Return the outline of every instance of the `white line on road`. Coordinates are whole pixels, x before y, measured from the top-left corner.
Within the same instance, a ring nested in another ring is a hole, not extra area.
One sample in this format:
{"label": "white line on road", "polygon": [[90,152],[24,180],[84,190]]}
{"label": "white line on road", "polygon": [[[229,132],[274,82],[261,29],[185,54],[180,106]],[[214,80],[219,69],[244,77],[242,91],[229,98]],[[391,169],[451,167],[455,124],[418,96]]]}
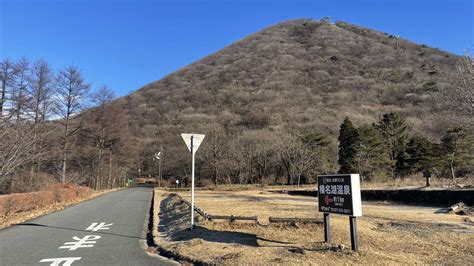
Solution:
{"label": "white line on road", "polygon": [[95,235],[87,235],[82,238],[75,236],[72,238],[78,242],[66,242],[58,249],[64,249],[75,250],[79,248],[92,247],[93,247],[97,240],[101,238],[101,236]]}
{"label": "white line on road", "polygon": [[109,227],[113,225],[113,223],[107,224],[105,222],[97,223],[95,222],[91,224],[86,230],[90,231],[94,231],[95,232],[99,230],[106,230],[110,229]]}
{"label": "white line on road", "polygon": [[[40,263],[45,262],[51,262],[50,266],[70,266],[73,262],[81,259],[81,257],[68,257],[64,258],[49,258],[43,259],[39,261]],[[61,265],[62,261],[64,263]]]}

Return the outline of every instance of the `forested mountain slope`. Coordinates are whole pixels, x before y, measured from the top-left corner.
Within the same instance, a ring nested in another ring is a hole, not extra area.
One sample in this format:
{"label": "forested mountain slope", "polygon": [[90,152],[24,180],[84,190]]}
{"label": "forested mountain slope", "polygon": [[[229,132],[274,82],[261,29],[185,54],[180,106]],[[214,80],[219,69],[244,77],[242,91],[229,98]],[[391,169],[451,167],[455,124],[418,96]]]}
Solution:
{"label": "forested mountain slope", "polygon": [[[414,43],[399,37],[342,22],[332,23],[307,19],[301,19],[283,22],[251,35],[211,55],[142,88],[118,100],[128,112],[131,130],[148,145],[145,149],[157,149],[150,142],[164,144],[168,150],[175,149],[185,152],[184,143],[180,143],[179,133],[194,131],[216,135],[236,135],[275,132],[289,132],[296,133],[311,129],[327,135],[334,143],[342,120],[347,116],[357,125],[368,124],[378,121],[385,112],[399,112],[406,120],[411,134],[424,136],[433,139],[439,138],[446,128],[454,124],[451,112],[443,108],[443,92],[449,89],[459,56],[423,45]],[[150,156],[151,151],[143,153]]]}
{"label": "forested mountain slope", "polygon": [[[407,116],[415,129],[430,132],[438,132],[436,114],[431,112],[432,105],[437,99],[439,89],[449,85],[457,56],[386,34],[341,22],[332,24],[310,20],[292,20],[260,31],[135,92],[122,100],[129,111],[138,134],[145,136],[149,135],[148,128],[167,131],[169,127],[182,126],[189,128],[196,124],[220,121],[249,127],[316,126],[322,130],[331,132],[337,129],[343,117],[349,115],[357,122],[373,122],[381,112],[399,111]],[[251,124],[254,119],[269,120],[267,125]]]}

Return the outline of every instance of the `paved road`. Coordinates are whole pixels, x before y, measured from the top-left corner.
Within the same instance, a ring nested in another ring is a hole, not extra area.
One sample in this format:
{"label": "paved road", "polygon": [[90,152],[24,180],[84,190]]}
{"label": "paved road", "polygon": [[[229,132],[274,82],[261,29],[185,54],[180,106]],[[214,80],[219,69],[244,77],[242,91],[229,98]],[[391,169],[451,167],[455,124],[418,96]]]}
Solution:
{"label": "paved road", "polygon": [[0,265],[136,265],[173,265],[174,263],[162,257],[150,256],[139,247],[139,240],[146,241],[143,229],[152,195],[152,189],[145,187],[137,187],[110,193],[89,201],[84,202],[54,213],[0,231]]}

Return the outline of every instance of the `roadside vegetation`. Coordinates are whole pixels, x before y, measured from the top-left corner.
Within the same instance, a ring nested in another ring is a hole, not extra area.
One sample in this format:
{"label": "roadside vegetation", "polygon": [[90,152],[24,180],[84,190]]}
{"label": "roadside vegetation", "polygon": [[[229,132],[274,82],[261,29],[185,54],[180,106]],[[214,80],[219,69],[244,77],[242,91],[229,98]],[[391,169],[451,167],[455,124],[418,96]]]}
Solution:
{"label": "roadside vegetation", "polygon": [[15,62],[5,59],[0,62],[1,95],[0,108],[0,194],[4,194],[42,190],[55,183],[71,183],[88,187],[98,190],[124,186],[132,164],[136,163],[138,153],[133,144],[134,139],[128,129],[128,124],[123,110],[113,103],[114,95],[111,89],[104,85],[91,92],[91,84],[86,82],[78,66],[70,66],[54,71],[45,60],[39,60],[32,62],[28,59],[23,58]]}
{"label": "roadside vegetation", "polygon": [[109,190],[95,191],[87,187],[70,184],[55,184],[48,186],[42,190],[34,192],[20,193],[15,193],[7,195],[0,195],[0,229],[8,227],[12,225],[21,223],[28,220],[59,210],[71,205],[103,194],[114,190]]}

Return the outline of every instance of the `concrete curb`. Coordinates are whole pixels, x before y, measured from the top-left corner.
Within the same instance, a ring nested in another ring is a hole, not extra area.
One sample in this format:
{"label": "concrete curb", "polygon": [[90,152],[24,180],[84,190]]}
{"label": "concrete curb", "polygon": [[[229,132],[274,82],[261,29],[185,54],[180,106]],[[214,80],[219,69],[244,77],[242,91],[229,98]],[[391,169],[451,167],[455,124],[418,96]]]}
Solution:
{"label": "concrete curb", "polygon": [[[147,209],[150,211],[146,212],[145,219],[141,234],[141,238],[139,241],[139,246],[148,256],[156,258],[158,263],[165,265],[182,265],[178,262],[173,260],[155,253],[149,252],[149,248],[155,250],[157,245],[156,244],[153,239],[153,235],[152,231],[153,229],[153,224],[151,228],[150,227],[150,213],[154,210],[152,210],[154,198],[154,190],[153,188],[151,201],[148,204]],[[152,241],[154,246],[149,246],[147,242],[147,240],[148,240]],[[148,238],[148,234],[151,229],[151,239]]]}
{"label": "concrete curb", "polygon": [[[154,245],[155,245],[157,252],[158,252],[164,256],[169,257],[167,258],[172,258],[176,261],[178,261],[184,265],[194,265],[198,266],[205,265],[211,265],[213,264],[206,263],[200,260],[190,258],[182,255],[177,252],[164,248],[156,243],[155,242],[155,237],[159,237],[153,234],[152,236]],[[158,211],[159,213],[159,206],[154,206],[154,211]],[[154,234],[154,230],[155,228],[153,223],[153,225],[152,231]],[[152,192],[155,193],[155,191]],[[170,195],[172,194],[171,192]]]}

